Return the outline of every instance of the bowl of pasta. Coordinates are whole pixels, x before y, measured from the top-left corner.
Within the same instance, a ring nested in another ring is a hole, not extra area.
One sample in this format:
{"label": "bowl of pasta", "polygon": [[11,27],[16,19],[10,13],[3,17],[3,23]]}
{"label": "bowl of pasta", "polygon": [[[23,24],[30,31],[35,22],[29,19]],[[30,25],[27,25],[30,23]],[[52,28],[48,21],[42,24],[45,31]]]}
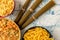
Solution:
{"label": "bowl of pasta", "polygon": [[22,39],[25,40],[54,40],[54,39],[50,33],[47,29],[39,26],[34,27],[30,28],[29,28],[24,34]]}
{"label": "bowl of pasta", "polygon": [[20,40],[21,39],[20,36],[21,38],[21,33],[18,25],[16,25],[16,23],[8,19],[3,18],[5,19],[0,19],[0,40]]}
{"label": "bowl of pasta", "polygon": [[3,18],[11,14],[14,8],[14,0],[0,0],[0,18]]}

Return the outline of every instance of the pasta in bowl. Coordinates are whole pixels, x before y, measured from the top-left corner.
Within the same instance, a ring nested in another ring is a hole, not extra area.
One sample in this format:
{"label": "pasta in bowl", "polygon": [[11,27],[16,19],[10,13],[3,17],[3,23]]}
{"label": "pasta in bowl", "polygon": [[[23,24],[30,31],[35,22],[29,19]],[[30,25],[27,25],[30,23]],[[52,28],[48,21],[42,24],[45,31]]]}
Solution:
{"label": "pasta in bowl", "polygon": [[7,19],[0,19],[0,40],[20,40],[20,30],[18,26],[12,21]]}
{"label": "pasta in bowl", "polygon": [[0,0],[0,18],[2,18],[8,15],[10,15],[14,8],[14,0]]}
{"label": "pasta in bowl", "polygon": [[23,36],[23,40],[54,40],[51,35],[45,28],[40,27],[36,26],[38,27],[34,27],[29,29],[25,32]]}

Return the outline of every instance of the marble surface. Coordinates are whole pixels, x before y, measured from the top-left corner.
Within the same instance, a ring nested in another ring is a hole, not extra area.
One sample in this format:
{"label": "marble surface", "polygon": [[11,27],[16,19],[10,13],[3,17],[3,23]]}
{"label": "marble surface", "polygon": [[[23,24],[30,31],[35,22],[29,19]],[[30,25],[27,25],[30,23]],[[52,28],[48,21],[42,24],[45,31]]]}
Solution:
{"label": "marble surface", "polygon": [[[56,4],[55,6],[46,12],[33,22],[25,28],[26,29],[21,30],[22,34],[23,35],[25,31],[31,27],[37,26],[41,26],[46,28],[48,31],[49,29],[49,31],[53,36],[55,40],[60,40],[60,0],[54,0]],[[14,0],[15,2],[15,8],[13,12],[14,13],[9,16],[6,18],[13,20],[14,21],[16,17],[17,16],[19,11],[21,7],[24,3],[26,0]],[[43,0],[43,1],[37,8],[34,12],[35,15],[36,11],[37,13],[39,9],[40,9],[47,4],[50,0]],[[32,1],[30,6],[29,7],[33,4],[34,0],[30,0]],[[29,9],[28,7],[27,11]]]}

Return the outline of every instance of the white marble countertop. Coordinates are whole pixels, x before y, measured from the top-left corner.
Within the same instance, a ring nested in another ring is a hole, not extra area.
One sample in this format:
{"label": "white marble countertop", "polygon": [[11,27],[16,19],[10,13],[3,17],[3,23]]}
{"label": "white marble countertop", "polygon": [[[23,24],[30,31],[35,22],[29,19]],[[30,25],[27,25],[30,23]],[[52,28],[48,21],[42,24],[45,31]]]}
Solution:
{"label": "white marble countertop", "polygon": [[[22,36],[24,32],[29,28],[35,26],[40,26],[44,27],[49,30],[49,31],[53,36],[55,40],[60,40],[60,0],[54,0],[56,3],[56,5],[52,8],[46,12],[36,20],[32,23],[26,27],[26,28],[21,31],[22,32]],[[21,6],[24,4],[25,0],[14,0],[15,2],[15,8],[13,12],[14,13],[9,16],[6,18],[13,20],[14,22],[14,20],[18,14],[19,11]],[[43,0],[43,1],[38,7],[35,11],[34,13],[35,13],[40,9],[47,3],[51,0]],[[33,0],[32,1],[31,6],[34,1],[35,0]],[[30,6],[29,5],[29,7],[30,7]]]}

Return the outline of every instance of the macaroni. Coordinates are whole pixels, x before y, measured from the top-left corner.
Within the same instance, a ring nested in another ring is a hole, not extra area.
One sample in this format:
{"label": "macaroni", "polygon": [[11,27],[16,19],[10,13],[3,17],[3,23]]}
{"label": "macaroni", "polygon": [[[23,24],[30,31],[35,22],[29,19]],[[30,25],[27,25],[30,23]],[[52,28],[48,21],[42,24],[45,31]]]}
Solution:
{"label": "macaroni", "polygon": [[50,36],[48,32],[44,29],[42,28],[37,28],[39,27],[35,28],[29,30],[25,33],[23,38],[25,39],[23,40],[55,40],[53,38],[49,38]]}
{"label": "macaroni", "polygon": [[0,16],[6,16],[11,13],[14,7],[14,1],[12,0],[0,0]]}
{"label": "macaroni", "polygon": [[0,19],[0,40],[20,40],[20,31],[17,25],[13,22],[9,20],[5,19]]}

